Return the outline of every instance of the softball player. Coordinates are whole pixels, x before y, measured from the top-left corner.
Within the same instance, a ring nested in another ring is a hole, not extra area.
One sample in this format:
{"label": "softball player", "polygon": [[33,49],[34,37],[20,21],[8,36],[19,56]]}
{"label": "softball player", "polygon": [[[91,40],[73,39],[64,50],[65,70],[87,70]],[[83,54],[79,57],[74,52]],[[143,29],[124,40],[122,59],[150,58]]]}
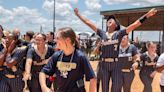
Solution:
{"label": "softball player", "polygon": [[[45,43],[46,39],[46,36],[43,34],[38,34],[36,37],[36,43],[33,47],[29,48],[29,49],[27,53],[26,67],[25,68],[24,80],[30,80],[29,83],[29,88],[30,92],[41,92],[41,89],[39,81],[39,73],[45,64],[47,64],[48,61],[54,52],[53,48],[45,44],[46,42]],[[47,84],[50,88],[51,87],[51,83],[48,79],[47,77]]]}
{"label": "softball player", "polygon": [[143,62],[143,66],[141,67],[140,74],[140,78],[142,82],[144,85],[144,87],[143,92],[152,92],[152,87],[151,85],[156,72],[155,69],[156,63],[158,59],[158,56],[156,52],[156,44],[155,44],[152,42],[147,42],[146,47],[147,47],[147,51],[141,55],[141,61]]}
{"label": "softball player", "polygon": [[119,47],[122,37],[138,27],[148,18],[156,14],[157,10],[156,9],[152,9],[147,13],[130,25],[124,29],[120,29],[120,25],[119,23],[114,16],[110,16],[107,18],[106,27],[107,25],[107,30],[106,32],[98,28],[92,23],[79,14],[77,7],[75,10],[74,8],[74,12],[77,17],[87,25],[95,32],[99,35],[102,41],[101,50],[100,48],[100,53],[101,63],[99,64],[99,68],[102,73],[101,72],[102,88],[102,92],[109,92],[109,86],[110,76],[112,79],[112,86],[111,91],[114,92],[121,92],[121,85],[122,81],[120,77],[121,76],[119,64],[116,62],[118,61]]}
{"label": "softball player", "polygon": [[40,77],[40,82],[42,89],[43,92],[51,92],[49,88],[47,87],[45,82],[46,80],[46,75],[53,75],[55,72],[56,76],[56,80],[58,84],[57,92],[85,92],[84,76],[85,74],[85,77],[86,81],[90,81],[90,86],[89,91],[91,92],[95,92],[96,83],[95,76],[95,75],[91,66],[87,58],[84,53],[80,50],[77,48],[79,47],[76,39],[76,36],[72,28],[66,27],[59,29],[59,30],[56,35],[56,43],[57,43],[56,47],[60,49],[60,51],[56,51],[55,53],[49,61],[49,62],[42,70],[39,77]]}
{"label": "softball player", "polygon": [[24,64],[25,60],[23,59],[26,55],[27,49],[26,47],[16,47],[16,41],[15,37],[11,34],[10,34],[6,37],[4,37],[5,42],[6,44],[4,46],[4,50],[6,50],[4,54],[5,58],[3,59],[5,64],[2,65],[4,65],[2,78],[0,82],[0,92],[21,92],[23,91],[24,83],[22,80],[22,76],[23,76],[22,74],[24,70],[23,62]]}
{"label": "softball player", "polygon": [[120,46],[119,55],[119,62],[121,66],[122,75],[123,85],[122,83],[123,91],[124,92],[131,92],[130,90],[132,82],[134,78],[134,68],[135,70],[138,66],[138,62],[136,61],[140,61],[140,57],[137,51],[137,49],[134,45],[129,43],[128,36],[129,35],[125,35],[122,39]]}

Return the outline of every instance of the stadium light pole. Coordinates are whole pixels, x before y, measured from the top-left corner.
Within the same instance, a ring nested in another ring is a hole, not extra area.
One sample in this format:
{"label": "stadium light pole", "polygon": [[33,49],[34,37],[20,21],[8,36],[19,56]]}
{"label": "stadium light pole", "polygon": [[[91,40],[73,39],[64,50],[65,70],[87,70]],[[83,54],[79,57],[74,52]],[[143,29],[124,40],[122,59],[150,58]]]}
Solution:
{"label": "stadium light pole", "polygon": [[55,0],[54,1],[54,6],[53,19],[53,31],[55,34],[56,29],[55,24]]}

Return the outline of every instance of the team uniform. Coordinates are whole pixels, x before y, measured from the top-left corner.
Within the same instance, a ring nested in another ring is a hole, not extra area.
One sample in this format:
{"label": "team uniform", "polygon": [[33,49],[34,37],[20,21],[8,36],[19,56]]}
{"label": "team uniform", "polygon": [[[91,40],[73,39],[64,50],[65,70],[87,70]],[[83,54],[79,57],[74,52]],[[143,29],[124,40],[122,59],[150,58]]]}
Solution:
{"label": "team uniform", "polygon": [[146,52],[142,54],[141,57],[141,61],[143,62],[143,66],[141,67],[140,74],[139,72],[140,78],[141,80],[144,85],[144,89],[143,92],[152,92],[152,86],[151,86],[153,79],[154,78],[150,77],[150,75],[154,70],[155,72],[155,65],[148,65],[151,63],[156,63],[158,59],[158,55],[154,56],[155,57],[150,57],[147,52]]}
{"label": "team uniform", "polygon": [[122,39],[123,36],[127,34],[125,29],[116,31],[113,32],[112,35],[109,35],[108,32],[103,31],[99,29],[97,29],[97,35],[99,35],[102,41],[102,45],[100,49],[100,53],[101,53],[100,55],[101,61],[98,66],[99,68],[98,72],[97,77],[101,79],[102,83],[102,92],[109,92],[109,85],[110,77],[112,77],[112,85],[111,92],[121,92],[121,84],[122,82],[121,77],[121,73],[119,64],[117,63],[118,59],[119,49],[120,43]]}
{"label": "team uniform", "polygon": [[73,53],[74,54],[68,55],[69,56],[64,55],[63,51],[59,51],[55,52],[55,53],[52,57],[48,63],[48,64],[43,67],[42,72],[46,74],[46,75],[50,75],[50,76],[54,74],[54,73],[56,74],[56,78],[57,84],[58,85],[57,92],[87,92],[85,91],[84,80],[84,74],[85,76],[86,81],[88,81],[93,78],[95,77],[95,75],[91,66],[89,62],[84,53],[82,53],[82,51],[78,49],[75,49]]}
{"label": "team uniform", "polygon": [[138,55],[137,48],[132,44],[128,44],[128,46],[124,48],[123,49],[120,45],[119,56],[119,63],[121,66],[122,75],[123,85],[122,84],[123,90],[125,92],[131,92],[130,90],[132,82],[134,78],[134,70],[132,68],[132,64],[134,63],[132,57],[136,55],[137,53]]}
{"label": "team uniform", "polygon": [[[51,46],[45,45],[46,46],[46,50],[44,54],[45,55],[40,55],[36,47],[36,46],[37,45],[33,46],[30,48],[29,49],[27,53],[27,59],[32,59],[32,63],[33,63],[31,67],[31,74],[32,76],[31,81],[30,79],[28,86],[29,84],[29,88],[30,92],[41,92],[41,89],[39,81],[39,73],[45,64],[41,65],[37,65],[37,63],[39,63],[46,59],[50,58],[54,52],[53,48]],[[48,79],[47,77],[47,84],[50,88],[51,84],[51,83]]]}
{"label": "team uniform", "polygon": [[8,62],[12,60],[16,61],[16,64],[14,65],[10,68],[5,67],[4,72],[3,70],[3,75],[2,79],[0,83],[0,92],[22,92],[23,90],[24,85],[24,81],[22,80],[23,76],[22,73],[23,75],[24,67],[25,59],[27,51],[27,48],[25,47],[16,47],[11,54],[12,55],[6,56],[5,62]]}

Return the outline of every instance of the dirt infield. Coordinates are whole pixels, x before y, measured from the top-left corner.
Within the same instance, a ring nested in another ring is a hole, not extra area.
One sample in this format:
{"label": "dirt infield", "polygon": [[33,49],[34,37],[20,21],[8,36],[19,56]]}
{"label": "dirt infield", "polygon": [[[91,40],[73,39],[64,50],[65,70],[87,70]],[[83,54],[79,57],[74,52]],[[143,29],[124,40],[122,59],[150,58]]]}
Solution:
{"label": "dirt infield", "polygon": [[[133,83],[132,82],[131,92],[142,92],[143,88],[143,85],[140,80],[139,75],[139,70],[136,70],[135,73],[135,77]],[[153,81],[153,85],[152,83],[153,88],[153,92],[160,92],[159,81],[160,75],[161,74],[157,73]],[[93,61],[91,61],[91,64],[94,70],[96,70],[97,64],[99,62]],[[87,92],[90,92],[88,91],[89,87],[89,82],[87,82],[85,83]],[[100,88],[100,91],[98,92],[103,92],[101,90],[101,86]]]}

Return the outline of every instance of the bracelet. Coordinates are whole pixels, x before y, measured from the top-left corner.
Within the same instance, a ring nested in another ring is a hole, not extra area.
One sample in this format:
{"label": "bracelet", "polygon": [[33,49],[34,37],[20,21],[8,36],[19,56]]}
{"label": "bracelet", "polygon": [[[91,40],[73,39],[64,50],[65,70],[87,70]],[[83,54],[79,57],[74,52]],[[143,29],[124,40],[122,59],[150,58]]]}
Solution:
{"label": "bracelet", "polygon": [[139,18],[140,23],[142,23],[148,18],[145,16],[143,16]]}

